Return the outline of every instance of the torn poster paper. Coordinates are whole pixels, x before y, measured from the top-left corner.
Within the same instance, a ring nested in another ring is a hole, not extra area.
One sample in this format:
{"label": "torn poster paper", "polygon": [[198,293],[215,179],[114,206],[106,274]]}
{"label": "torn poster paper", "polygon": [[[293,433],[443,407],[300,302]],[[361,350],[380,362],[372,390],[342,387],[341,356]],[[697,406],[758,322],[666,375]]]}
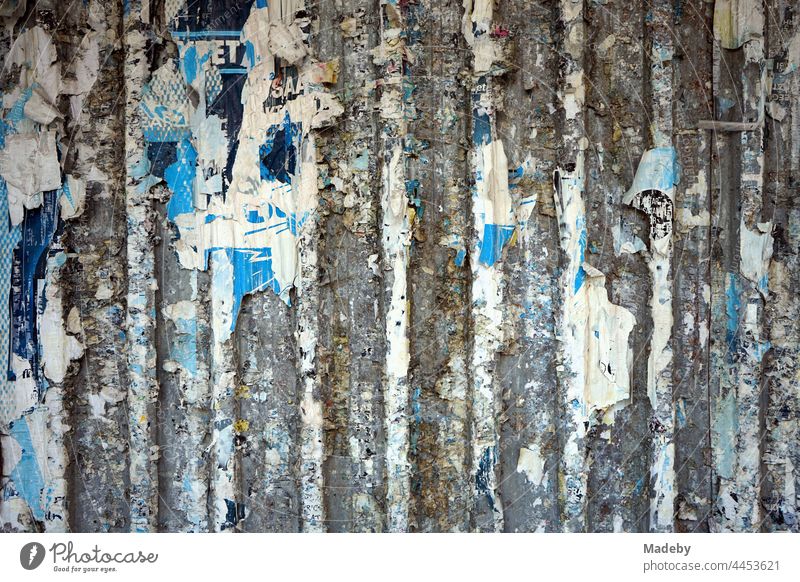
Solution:
{"label": "torn poster paper", "polygon": [[585,283],[575,296],[573,319],[576,331],[584,329],[584,346],[586,361],[585,415],[589,415],[592,411],[603,410],[612,405],[627,399],[630,393],[630,372],[632,357],[628,347],[628,337],[636,323],[633,314],[625,308],[615,305],[609,301],[605,285],[605,275],[584,262],[583,269],[586,275]]}
{"label": "torn poster paper", "polygon": [[651,481],[653,488],[651,508],[651,528],[670,529],[673,517],[674,479],[674,440],[675,410],[673,402],[672,367],[672,350],[670,343],[674,321],[672,302],[672,280],[670,274],[672,255],[672,240],[675,186],[680,180],[680,170],[675,149],[670,146],[656,148],[645,151],[640,161],[632,186],[623,198],[623,202],[647,214],[650,222],[650,254],[647,261],[652,281],[650,303],[653,328],[648,359],[647,390],[652,409],[651,428],[653,435],[653,459],[651,463]]}
{"label": "torn poster paper", "polygon": [[23,219],[25,209],[32,209],[42,205],[42,193],[61,188],[61,173],[57,149],[56,131],[46,127],[61,115],[55,106],[61,88],[60,65],[56,62],[57,54],[49,34],[40,27],[34,27],[22,33],[13,44],[6,58],[6,67],[18,68],[19,84],[2,98],[3,142],[0,146],[0,174],[6,185],[9,215],[13,225],[20,224]]}
{"label": "torn poster paper", "polygon": [[583,197],[583,174],[578,170],[571,172],[560,170],[555,175],[556,205],[561,233],[561,247],[565,251],[568,262],[563,276],[565,293],[562,331],[567,360],[572,376],[573,406],[584,422],[592,422],[594,412],[603,410],[628,398],[630,391],[630,370],[632,359],[628,346],[629,335],[636,323],[635,318],[630,311],[609,301],[605,285],[605,276],[598,270],[584,262],[587,237]]}
{"label": "torn poster paper", "polygon": [[752,231],[747,227],[743,215],[740,230],[740,270],[742,275],[755,284],[761,294],[766,298],[768,291],[768,276],[769,266],[773,253],[772,222],[758,223],[756,231]]}
{"label": "torn poster paper", "polygon": [[[330,124],[343,108],[321,85],[306,82],[318,76],[303,71],[320,69],[303,46],[311,21],[300,11],[290,24],[272,18],[269,8],[257,1],[244,22],[235,22],[241,15],[228,15],[239,30],[208,30],[194,7],[187,7],[185,16],[177,16],[172,35],[179,47],[179,67],[169,61],[155,73],[145,92],[142,106],[147,122],[144,130],[153,174],[166,182],[172,194],[168,204],[168,217],[179,230],[175,248],[183,268],[205,270],[215,257],[232,266],[231,300],[220,303],[228,313],[217,320],[229,327],[220,337],[234,329],[243,296],[269,288],[287,302],[298,275],[297,232],[317,207],[316,155],[311,130]],[[195,105],[188,94],[198,97]]]}
{"label": "torn poster paper", "polygon": [[623,203],[643,211],[649,216],[651,228],[650,238],[654,248],[650,251],[657,251],[666,255],[671,241],[674,198],[674,188],[680,179],[680,167],[677,161],[677,156],[674,147],[661,147],[645,151],[640,161],[631,187],[623,198]]}
{"label": "torn poster paper", "polygon": [[476,178],[477,197],[475,203],[475,211],[478,217],[477,230],[482,234],[480,238],[480,262],[490,267],[500,259],[503,247],[508,243],[514,233],[516,219],[509,191],[508,176],[508,163],[501,140],[495,140],[490,143],[484,143],[479,149],[479,172]]}
{"label": "torn poster paper", "polygon": [[61,187],[60,167],[57,156],[54,130],[48,132],[25,134],[14,134],[5,136],[5,146],[0,152],[0,174],[6,183],[9,206],[9,212],[12,224],[16,225],[22,222],[25,209],[32,209],[41,205],[43,192],[57,189]]}
{"label": "torn poster paper", "polygon": [[[67,333],[63,316],[62,293],[55,274],[68,260],[60,245],[61,218],[73,218],[83,210],[86,183],[74,176],[64,181],[61,171],[60,147],[62,115],[55,105],[63,88],[60,64],[50,35],[38,26],[21,32],[11,48],[4,63],[19,83],[3,96],[0,123],[0,300],[5,306],[0,319],[4,373],[0,388],[0,431],[4,436],[2,446],[5,479],[2,485],[3,521],[12,523],[24,515],[45,523],[46,528],[64,516],[55,507],[64,499],[63,482],[57,475],[61,448],[48,435],[63,428],[63,424],[52,416],[60,407],[59,384],[65,379],[71,361],[82,356],[83,346],[74,334]],[[46,393],[49,397],[46,407],[41,406]]]}
{"label": "torn poster paper", "polygon": [[764,18],[763,13],[759,8],[762,0],[715,0],[713,25],[715,40],[719,41],[722,47],[728,49],[738,49],[750,40],[761,39],[764,25]]}
{"label": "torn poster paper", "polygon": [[[0,309],[0,354],[4,354],[0,376],[0,426],[6,426],[8,422],[20,416],[24,410],[32,406],[35,400],[36,390],[35,384],[32,383],[24,394],[19,383],[14,381],[14,376],[7,373],[10,369],[9,355],[11,351],[11,332],[13,321],[11,311],[8,307],[12,294],[11,278],[14,261],[14,250],[21,239],[21,231],[20,226],[12,226],[8,217],[8,199],[4,180],[0,177],[0,228],[0,305],[7,307]],[[2,145],[2,123],[0,123],[0,148]]]}

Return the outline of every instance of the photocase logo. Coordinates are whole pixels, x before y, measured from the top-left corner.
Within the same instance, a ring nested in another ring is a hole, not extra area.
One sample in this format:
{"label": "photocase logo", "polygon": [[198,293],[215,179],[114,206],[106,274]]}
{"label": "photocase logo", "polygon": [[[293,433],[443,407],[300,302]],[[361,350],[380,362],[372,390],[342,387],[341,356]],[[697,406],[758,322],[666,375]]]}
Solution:
{"label": "photocase logo", "polygon": [[46,552],[44,546],[37,542],[30,542],[23,546],[20,552],[20,562],[23,568],[27,570],[33,570],[40,566],[44,559]]}

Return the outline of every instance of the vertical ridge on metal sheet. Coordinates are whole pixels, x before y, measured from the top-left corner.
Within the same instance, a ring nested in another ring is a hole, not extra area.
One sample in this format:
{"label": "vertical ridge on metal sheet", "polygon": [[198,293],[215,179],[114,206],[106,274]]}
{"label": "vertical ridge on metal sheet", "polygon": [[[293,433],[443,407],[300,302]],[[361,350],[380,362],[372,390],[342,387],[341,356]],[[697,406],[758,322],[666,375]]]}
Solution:
{"label": "vertical ridge on metal sheet", "polygon": [[800,454],[798,412],[800,181],[800,33],[794,0],[619,1],[431,0],[245,0],[40,1],[0,2],[0,319],[4,373],[0,382],[0,532],[194,532],[799,531]]}
{"label": "vertical ridge on metal sheet", "polygon": [[681,170],[681,179],[675,190],[674,218],[673,291],[675,320],[672,339],[675,419],[675,531],[696,532],[707,531],[711,500],[711,473],[705,450],[710,429],[708,395],[709,383],[710,314],[709,258],[712,244],[710,206],[712,136],[706,131],[698,128],[698,121],[713,116],[712,88],[699,81],[711,77],[711,57],[713,37],[711,26],[712,6],[707,4],[702,9],[681,11],[675,20],[673,66],[676,78],[672,94],[681,93],[687,97],[674,103],[674,136],[677,160]]}
{"label": "vertical ridge on metal sheet", "polygon": [[386,436],[386,484],[387,530],[395,532],[407,531],[409,527],[410,472],[409,455],[409,413],[410,399],[408,374],[410,357],[408,333],[409,313],[408,286],[408,268],[410,252],[410,239],[414,218],[410,211],[406,193],[407,99],[414,87],[408,87],[409,47],[405,8],[393,0],[381,0],[381,41],[373,60],[383,71],[380,96],[383,162],[382,166],[381,217],[382,258],[385,286],[386,355],[384,397]]}
{"label": "vertical ridge on metal sheet", "polygon": [[[301,400],[303,487],[309,486],[314,493],[303,498],[303,531],[325,531],[324,483],[323,468],[324,461],[323,408],[320,380],[317,371],[317,348],[319,333],[318,311],[320,306],[319,291],[318,254],[319,233],[317,211],[317,183],[318,179],[317,158],[314,133],[310,132],[301,143],[300,150],[301,168],[297,174],[298,182],[297,194],[306,201],[308,216],[298,227],[297,251],[298,255],[297,296],[297,328],[295,333]],[[295,12],[283,16],[297,18],[306,7],[302,1],[293,7]],[[331,80],[324,77],[316,78],[309,76],[305,82],[320,85]],[[310,66],[327,67],[325,62]]]}
{"label": "vertical ridge on metal sheet", "polygon": [[413,120],[409,122],[413,136],[409,144],[407,191],[415,210],[415,225],[412,242],[414,252],[409,264],[409,300],[412,307],[409,334],[411,349],[411,448],[412,470],[411,530],[421,532],[470,531],[469,503],[472,499],[472,481],[467,463],[471,452],[468,440],[468,381],[469,283],[471,271],[466,259],[467,225],[471,217],[467,165],[463,140],[471,127],[468,90],[458,78],[465,68],[466,42],[461,31],[463,10],[461,0],[424,0],[415,5],[410,3],[407,15],[407,26],[417,38],[410,81],[414,84]]}
{"label": "vertical ridge on metal sheet", "polygon": [[[772,221],[762,219],[764,183],[763,119],[772,61],[764,59],[764,15],[761,3],[748,2],[747,28],[728,29],[723,12],[726,2],[720,2],[715,10],[714,31],[721,44],[715,50],[714,82],[719,100],[736,95],[738,104],[731,113],[746,121],[757,120],[753,125],[713,130],[722,161],[718,172],[719,198],[714,217],[719,220],[724,242],[716,256],[712,295],[716,333],[725,336],[725,343],[711,355],[717,377],[712,416],[712,460],[717,485],[710,527],[712,531],[760,531],[763,519],[761,506],[762,386],[762,360],[769,347],[762,330],[765,302],[769,296],[769,267],[773,251]],[[733,24],[745,24],[734,15]],[[728,70],[739,71],[732,76]]]}
{"label": "vertical ridge on metal sheet", "polygon": [[319,6],[337,26],[321,30],[321,39],[335,47],[327,50],[327,57],[339,67],[337,91],[342,97],[344,112],[335,130],[326,135],[323,201],[327,212],[325,232],[322,236],[321,272],[326,280],[321,291],[327,309],[325,326],[321,326],[320,344],[325,344],[326,458],[325,473],[329,531],[379,532],[386,528],[386,448],[383,387],[386,368],[386,326],[382,316],[384,286],[381,253],[381,191],[379,111],[376,83],[379,67],[372,59],[382,40],[380,34],[383,12],[368,0],[356,0],[339,6]]}
{"label": "vertical ridge on metal sheet", "polygon": [[626,195],[624,202],[646,213],[650,223],[650,239],[648,263],[651,277],[651,291],[650,304],[653,327],[648,364],[648,396],[653,411],[650,426],[652,448],[650,466],[650,531],[670,532],[674,529],[675,474],[674,459],[675,414],[673,400],[672,367],[673,352],[670,340],[673,334],[672,263],[675,185],[679,182],[680,174],[676,153],[672,143],[673,133],[672,109],[673,105],[673,31],[672,26],[673,8],[671,2],[656,0],[645,5],[648,12],[645,29],[647,33],[646,50],[649,62],[650,104],[650,148],[643,155],[636,172],[633,185]]}
{"label": "vertical ridge on metal sheet", "polygon": [[564,28],[558,41],[560,59],[558,93],[563,111],[560,151],[563,163],[554,172],[554,195],[561,250],[564,260],[559,288],[560,306],[556,316],[558,329],[557,336],[561,344],[558,367],[559,389],[565,422],[557,429],[561,438],[561,457],[559,471],[559,501],[563,530],[569,532],[586,530],[586,506],[588,461],[584,441],[586,431],[583,420],[584,378],[581,372],[583,355],[571,328],[572,303],[585,275],[582,266],[586,241],[585,229],[584,184],[584,151],[587,143],[583,121],[583,111],[585,94],[583,60],[584,25],[583,16],[583,3],[573,0],[560,0],[558,17]]}
{"label": "vertical ridge on metal sheet", "polygon": [[[558,259],[551,231],[552,217],[552,174],[554,167],[554,120],[548,111],[554,88],[543,81],[553,74],[557,60],[553,50],[552,7],[520,0],[504,1],[502,10],[495,11],[496,41],[506,44],[503,66],[506,71],[499,84],[505,97],[505,114],[497,117],[497,133],[502,137],[508,161],[508,186],[514,209],[515,231],[509,243],[503,266],[506,282],[504,309],[507,331],[498,359],[497,372],[502,395],[502,406],[498,420],[501,448],[499,489],[505,505],[510,509],[504,512],[504,532],[559,530],[557,436],[553,428],[557,403],[555,369],[551,355],[558,346],[553,332],[554,302],[549,290]],[[519,69],[516,75],[511,67],[510,48],[516,46]],[[517,22],[528,22],[525,28],[518,27]]]}
{"label": "vertical ridge on metal sheet", "polygon": [[153,222],[148,176],[141,171],[146,165],[146,154],[142,136],[142,124],[139,104],[147,72],[146,44],[148,23],[140,0],[131,0],[123,17],[125,57],[125,143],[127,235],[127,359],[129,374],[128,384],[129,452],[131,526],[134,531],[155,531],[158,517],[158,482],[157,467],[159,452],[155,439],[156,422],[155,403],[158,397],[154,327],[156,281],[152,246]]}
{"label": "vertical ridge on metal sheet", "polygon": [[470,355],[471,403],[471,470],[473,481],[473,528],[478,531],[503,531],[503,509],[498,488],[499,435],[496,423],[499,411],[498,385],[494,373],[496,369],[496,354],[503,337],[502,320],[503,275],[497,264],[502,260],[502,250],[513,234],[512,210],[508,187],[507,161],[502,140],[497,136],[492,77],[502,71],[496,64],[500,59],[492,25],[494,0],[468,0],[464,5],[463,33],[472,52],[471,105],[472,124],[471,129],[472,141],[470,159],[472,199],[472,234],[469,242],[470,262],[473,279],[471,285],[472,342]]}
{"label": "vertical ridge on metal sheet", "polygon": [[[159,387],[159,433],[160,467],[159,494],[161,502],[160,529],[167,531],[196,532],[213,531],[208,504],[210,498],[213,456],[210,443],[214,429],[212,423],[212,384],[215,368],[211,353],[210,280],[207,273],[182,268],[181,258],[172,248],[180,234],[174,229],[179,219],[178,204],[171,201],[176,192],[189,192],[189,171],[185,164],[193,151],[183,141],[178,147],[177,139],[184,137],[154,116],[148,105],[153,94],[162,93],[163,120],[167,120],[176,109],[168,108],[167,72],[174,72],[171,62],[153,72],[148,87],[148,97],[140,103],[147,122],[142,132],[148,143],[147,158],[150,164],[149,173],[158,180],[159,196],[159,222],[157,234],[161,241],[156,256],[159,284],[158,335]],[[154,18],[166,26],[164,43],[179,53],[188,49],[181,39],[172,35],[180,22],[191,29],[200,25],[186,14],[185,2],[177,0],[156,4],[151,9],[161,12]],[[184,204],[182,210],[188,214],[191,205]],[[179,95],[181,87],[177,85],[171,88]],[[203,89],[203,100],[211,96]]]}
{"label": "vertical ridge on metal sheet", "polygon": [[211,531],[233,530],[244,515],[238,500],[237,466],[238,462],[235,444],[235,428],[236,412],[234,396],[236,385],[236,371],[233,346],[230,340],[231,334],[229,329],[231,306],[234,300],[231,285],[233,277],[233,266],[227,253],[220,249],[211,254],[211,285],[210,294],[212,338],[211,362],[212,366],[211,417],[212,428],[211,455],[211,473],[209,495]]}
{"label": "vertical ridge on metal sheet", "polygon": [[[800,249],[800,202],[791,185],[800,167],[800,113],[796,96],[800,86],[797,74],[792,74],[800,65],[800,22],[795,18],[770,28],[766,46],[767,54],[785,51],[789,57],[781,64],[777,63],[772,87],[773,95],[765,128],[769,135],[765,140],[765,172],[764,209],[774,217],[775,249],[769,268],[769,298],[765,306],[765,330],[771,349],[765,357],[763,386],[768,392],[768,400],[763,412],[765,419],[763,450],[764,478],[760,498],[764,509],[763,531],[796,531],[798,526],[798,487],[800,480],[800,435],[796,419],[800,402],[797,397],[800,330],[796,322],[800,319],[800,297],[797,293]],[[772,3],[770,9],[777,12],[789,10],[792,3],[780,1]]]}

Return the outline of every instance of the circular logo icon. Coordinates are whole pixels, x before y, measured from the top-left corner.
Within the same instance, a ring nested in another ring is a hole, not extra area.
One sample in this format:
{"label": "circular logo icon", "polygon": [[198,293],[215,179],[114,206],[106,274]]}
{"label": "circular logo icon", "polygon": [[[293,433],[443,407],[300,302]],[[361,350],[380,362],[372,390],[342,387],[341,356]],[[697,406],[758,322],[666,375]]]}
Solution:
{"label": "circular logo icon", "polygon": [[44,546],[37,542],[30,542],[23,546],[20,552],[20,562],[23,568],[27,570],[33,570],[40,566],[44,559],[46,552]]}

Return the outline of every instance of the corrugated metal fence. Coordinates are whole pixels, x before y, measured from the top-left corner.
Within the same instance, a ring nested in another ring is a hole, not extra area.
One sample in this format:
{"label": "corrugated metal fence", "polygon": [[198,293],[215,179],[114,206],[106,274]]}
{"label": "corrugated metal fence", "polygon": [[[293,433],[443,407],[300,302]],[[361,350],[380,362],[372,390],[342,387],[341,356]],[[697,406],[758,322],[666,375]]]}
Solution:
{"label": "corrugated metal fence", "polygon": [[0,269],[0,329],[8,372],[0,382],[2,477],[0,529],[15,531],[797,531],[800,277],[800,104],[800,20],[794,0],[552,0],[248,0],[244,1],[150,0],[67,2],[15,0],[1,5],[3,66],[0,137]]}

